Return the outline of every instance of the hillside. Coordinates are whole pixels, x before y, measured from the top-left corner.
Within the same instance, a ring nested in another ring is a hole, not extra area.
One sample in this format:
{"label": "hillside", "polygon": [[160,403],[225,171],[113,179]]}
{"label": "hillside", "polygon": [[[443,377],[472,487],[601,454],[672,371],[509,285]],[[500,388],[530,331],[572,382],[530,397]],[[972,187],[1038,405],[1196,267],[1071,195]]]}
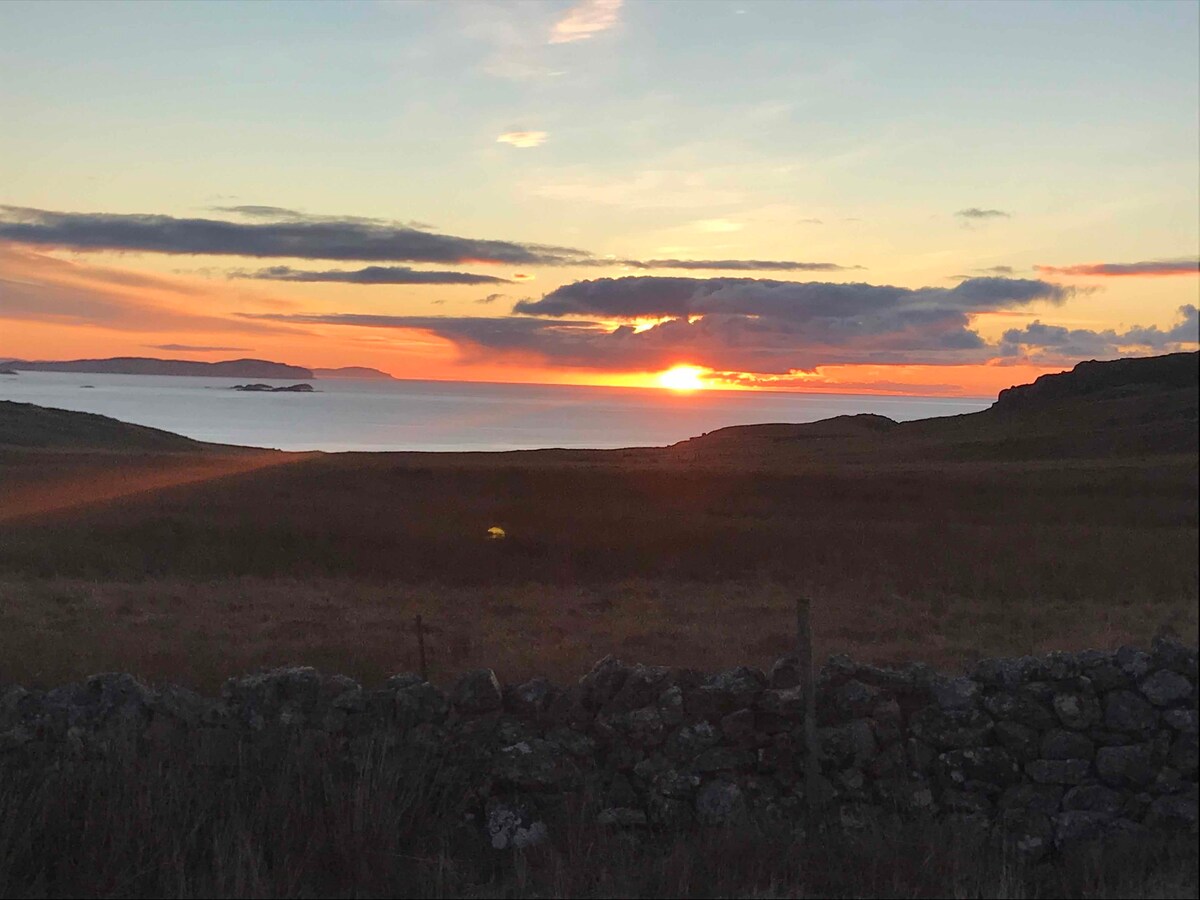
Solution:
{"label": "hillside", "polygon": [[1032,384],[1006,389],[989,409],[977,413],[896,423],[882,416],[843,416],[814,423],[733,426],[682,442],[671,449],[711,461],[755,461],[798,462],[805,459],[831,463],[843,462],[948,460],[1021,461],[1078,458],[1100,459],[1165,454],[1196,454],[1200,448],[1197,436],[1200,405],[1199,352],[1145,358],[1080,363],[1071,371],[1042,377]]}
{"label": "hillside", "polygon": [[312,370],[316,379],[359,379],[382,380],[395,380],[392,375],[374,368],[357,366],[334,368],[316,368]]}
{"label": "hillside", "polygon": [[135,357],[117,357],[105,359],[87,359],[63,361],[29,361],[15,360],[4,363],[7,368],[18,371],[63,372],[106,374],[228,377],[263,379],[310,379],[314,377],[312,369],[259,359],[242,359],[213,362]]}
{"label": "hillside", "polygon": [[202,451],[217,446],[199,442],[165,431],[126,423],[101,415],[46,408],[26,403],[0,400],[0,448],[72,450],[177,451]]}

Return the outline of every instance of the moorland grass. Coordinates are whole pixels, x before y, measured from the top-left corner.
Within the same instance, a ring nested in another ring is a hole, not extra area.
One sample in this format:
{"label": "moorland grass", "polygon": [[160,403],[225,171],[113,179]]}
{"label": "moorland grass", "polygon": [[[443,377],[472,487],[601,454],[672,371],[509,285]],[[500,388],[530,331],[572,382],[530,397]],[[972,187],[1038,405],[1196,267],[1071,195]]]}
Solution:
{"label": "moorland grass", "polygon": [[1197,896],[1197,852],[1194,840],[1176,839],[1070,847],[1040,862],[1031,861],[963,824],[863,822],[848,831],[837,818],[768,826],[746,823],[722,828],[618,831],[594,825],[597,798],[575,797],[552,820],[548,843],[528,850],[494,850],[479,827],[483,811],[472,807],[460,784],[439,777],[436,760],[414,765],[371,754],[352,766],[331,766],[316,753],[292,748],[273,761],[246,757],[232,770],[196,765],[185,753],[174,757],[116,753],[109,759],[62,766],[50,772],[11,772],[0,784],[0,897],[499,897],[995,897],[1180,898]]}
{"label": "moorland grass", "polygon": [[[661,456],[631,454],[372,455],[311,456],[279,466],[5,523],[0,538],[0,680],[48,684],[114,668],[213,690],[224,677],[263,665],[306,663],[373,681],[416,665],[411,619],[419,612],[428,624],[432,671],[440,681],[485,664],[509,680],[540,674],[573,679],[607,652],[644,662],[704,666],[768,663],[791,647],[793,597],[812,595],[818,655],[843,651],[880,664],[920,659],[951,669],[976,657],[1147,642],[1164,623],[1193,636],[1197,622],[1197,475],[1193,458],[995,465],[815,466],[759,471],[664,463]],[[493,523],[508,530],[504,541],[485,539]]]}

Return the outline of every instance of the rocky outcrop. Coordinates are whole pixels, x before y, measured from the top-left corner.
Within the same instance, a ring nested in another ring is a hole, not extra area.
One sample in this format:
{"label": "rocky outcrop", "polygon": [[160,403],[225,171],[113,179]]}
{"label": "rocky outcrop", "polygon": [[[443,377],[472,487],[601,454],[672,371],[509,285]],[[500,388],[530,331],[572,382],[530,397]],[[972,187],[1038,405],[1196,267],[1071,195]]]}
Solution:
{"label": "rocky outcrop", "polygon": [[232,390],[246,392],[281,392],[304,393],[314,392],[312,385],[305,383],[287,386],[273,386],[263,383],[233,385]]}
{"label": "rocky outcrop", "polygon": [[269,745],[351,761],[382,752],[438,760],[438,780],[455,785],[469,814],[496,848],[529,846],[541,840],[569,798],[588,798],[600,824],[624,828],[722,825],[747,818],[786,822],[817,806],[850,825],[868,815],[953,817],[967,827],[989,828],[1024,852],[1037,854],[1072,841],[1197,827],[1197,649],[1161,640],[1148,652],[1134,648],[983,661],[953,678],[917,664],[895,671],[833,657],[819,674],[817,696],[818,772],[807,779],[802,696],[792,660],[783,659],[767,674],[749,666],[713,673],[602,660],[575,685],[559,686],[540,678],[505,688],[490,669],[467,673],[448,692],[407,673],[374,688],[308,668],[280,669],[229,679],[218,700],[170,686],[152,689],[128,675],[107,674],[45,692],[10,686],[0,691],[0,770],[46,767],[118,753],[182,753],[217,772],[246,763],[252,749]]}

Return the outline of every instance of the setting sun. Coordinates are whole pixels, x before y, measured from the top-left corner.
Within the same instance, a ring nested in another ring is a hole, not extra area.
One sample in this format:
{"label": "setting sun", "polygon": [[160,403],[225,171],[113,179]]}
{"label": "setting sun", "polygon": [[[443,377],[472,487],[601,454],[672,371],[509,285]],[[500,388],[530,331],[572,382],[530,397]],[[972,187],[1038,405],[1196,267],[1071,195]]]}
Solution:
{"label": "setting sun", "polygon": [[706,385],[702,377],[704,370],[700,367],[685,365],[678,365],[658,375],[657,380],[660,386],[674,391],[687,392],[705,388]]}

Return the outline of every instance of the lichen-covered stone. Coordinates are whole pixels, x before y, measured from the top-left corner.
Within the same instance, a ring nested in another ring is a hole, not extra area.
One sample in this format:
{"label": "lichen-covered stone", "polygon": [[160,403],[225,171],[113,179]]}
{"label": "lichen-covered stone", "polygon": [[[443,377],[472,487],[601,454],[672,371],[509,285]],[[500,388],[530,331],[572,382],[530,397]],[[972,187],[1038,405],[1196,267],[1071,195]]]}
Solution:
{"label": "lichen-covered stone", "polygon": [[1067,791],[1062,799],[1062,809],[1070,811],[1086,811],[1104,814],[1111,818],[1117,817],[1123,809],[1124,800],[1121,794],[1105,785],[1078,785]]}
{"label": "lichen-covered stone", "polygon": [[1102,781],[1111,786],[1148,785],[1154,780],[1155,770],[1153,763],[1154,749],[1153,744],[1143,743],[1135,745],[1114,747],[1101,747],[1096,754],[1096,769]]}
{"label": "lichen-covered stone", "polygon": [[999,809],[1020,809],[1043,815],[1052,816],[1059,811],[1064,791],[1063,787],[1057,784],[1025,783],[1011,785],[1004,790],[996,802]]}
{"label": "lichen-covered stone", "polygon": [[1034,729],[1014,721],[1003,720],[996,723],[994,730],[996,740],[1019,760],[1028,761],[1038,758],[1040,754],[1040,741],[1038,732]]}
{"label": "lichen-covered stone", "polygon": [[744,811],[744,796],[737,784],[720,781],[712,781],[705,785],[698,793],[695,800],[697,818],[702,824],[717,825],[729,823],[739,817]]}
{"label": "lichen-covered stone", "polygon": [[560,790],[578,778],[578,769],[560,745],[541,739],[534,739],[515,744],[502,749],[493,763],[492,772],[499,781],[521,790],[534,791],[551,791]]}
{"label": "lichen-covered stone", "polygon": [[1189,831],[1193,834],[1197,832],[1198,814],[1198,805],[1196,796],[1168,795],[1159,797],[1152,802],[1146,816],[1146,824],[1154,828]]}
{"label": "lichen-covered stone", "polygon": [[9,686],[0,691],[0,772],[122,758],[121,754],[190,754],[190,763],[229,772],[245,766],[275,765],[285,752],[306,755],[334,769],[366,765],[382,758],[440,760],[433,783],[485,808],[485,837],[505,849],[546,838],[546,824],[565,814],[567,797],[580,792],[606,809],[599,819],[615,827],[681,827],[697,820],[719,824],[745,815],[772,828],[785,827],[809,804],[834,804],[846,827],[859,827],[879,814],[937,815],[947,826],[992,834],[1027,859],[1035,859],[1055,843],[1195,828],[1197,788],[1196,652],[1177,641],[1157,641],[1152,655],[1131,648],[980,662],[968,678],[948,678],[918,663],[896,672],[835,657],[820,676],[816,697],[821,747],[816,772],[806,772],[805,698],[777,665],[770,680],[756,669],[738,668],[715,674],[603,660],[578,683],[564,689],[538,678],[502,692],[489,670],[469,674],[447,695],[414,674],[395,675],[381,689],[365,690],[351,679],[297,666],[229,679],[218,702],[178,688],[151,689],[126,674],[103,675],[43,692]]}
{"label": "lichen-covered stone", "polygon": [[1155,709],[1139,694],[1126,690],[1112,692],[1106,696],[1104,706],[1104,725],[1110,729],[1130,733],[1141,732],[1151,728],[1156,724],[1158,715]]}
{"label": "lichen-covered stone", "polygon": [[1078,732],[1061,729],[1056,729],[1046,733],[1042,738],[1040,744],[1040,757],[1048,760],[1081,759],[1090,759],[1094,757],[1095,747],[1094,742],[1085,735]]}
{"label": "lichen-covered stone", "polygon": [[822,758],[843,765],[851,764],[860,765],[870,761],[876,754],[878,750],[871,725],[867,720],[859,719],[840,725],[818,729],[819,746]]}
{"label": "lichen-covered stone", "polygon": [[976,709],[980,696],[980,689],[977,683],[966,677],[956,678],[936,678],[930,686],[936,703],[940,709],[952,712],[964,712]]}
{"label": "lichen-covered stone", "polygon": [[503,707],[503,698],[501,686],[493,670],[489,669],[477,669],[462,676],[456,683],[452,692],[452,705],[459,713],[467,715],[478,715],[498,711]]}
{"label": "lichen-covered stone", "polygon": [[957,749],[984,745],[988,743],[994,724],[988,716],[977,710],[953,712],[930,706],[918,711],[910,718],[910,729],[917,738],[940,750]]}
{"label": "lichen-covered stone", "polygon": [[582,691],[582,700],[584,705],[592,709],[597,709],[605,706],[614,698],[623,686],[630,670],[621,661],[610,655],[603,658],[594,665],[590,671],[581,678],[579,684]]}
{"label": "lichen-covered stone", "polygon": [[518,685],[505,688],[503,699],[505,708],[514,714],[526,717],[535,718],[545,714],[555,699],[557,691],[552,683],[544,677],[536,677]]}
{"label": "lichen-covered stone", "polygon": [[1061,724],[1068,729],[1083,730],[1099,722],[1101,717],[1099,699],[1093,693],[1059,693],[1053,697],[1052,706]]}
{"label": "lichen-covered stone", "polygon": [[396,719],[400,726],[407,728],[425,724],[435,724],[443,721],[449,709],[449,702],[445,695],[433,685],[419,680],[416,684],[410,684],[397,690],[394,697],[394,711]]}
{"label": "lichen-covered stone", "polygon": [[1021,770],[1016,761],[1005,749],[998,747],[980,747],[945,752],[939,756],[935,768],[942,782],[954,787],[961,788],[972,784],[989,785],[1001,788],[1021,781]]}
{"label": "lichen-covered stone", "polygon": [[833,692],[828,705],[834,721],[842,721],[865,717],[875,708],[880,698],[880,691],[856,679],[852,679],[837,687]]}
{"label": "lichen-covered stone", "polygon": [[1038,731],[1053,727],[1059,723],[1051,709],[1033,697],[1025,694],[1000,691],[985,696],[983,704],[988,713],[998,720],[1013,721]]}
{"label": "lichen-covered stone", "polygon": [[1025,764],[1025,771],[1036,784],[1049,784],[1072,785],[1083,783],[1090,776],[1092,764],[1090,760],[1084,759],[1052,760],[1038,759]]}
{"label": "lichen-covered stone", "polygon": [[1112,817],[1100,812],[1071,810],[1060,813],[1054,818],[1055,828],[1055,841],[1058,846],[1101,839],[1105,832],[1105,827]]}
{"label": "lichen-covered stone", "polygon": [[799,662],[797,657],[793,655],[779,658],[774,663],[768,673],[768,683],[771,689],[789,689],[797,686],[801,683]]}
{"label": "lichen-covered stone", "polygon": [[1116,653],[1115,662],[1128,676],[1134,679],[1140,679],[1151,669],[1152,657],[1145,652],[1135,647],[1123,646]]}
{"label": "lichen-covered stone", "polygon": [[502,802],[496,802],[489,805],[486,816],[485,829],[492,847],[498,850],[523,849],[544,843],[550,836],[545,822],[533,817],[527,809],[520,805]]}
{"label": "lichen-covered stone", "polygon": [[1185,701],[1192,695],[1194,688],[1192,684],[1186,677],[1168,669],[1162,669],[1155,672],[1142,681],[1139,686],[1142,694],[1155,706],[1166,707]]}
{"label": "lichen-covered stone", "polygon": [[755,716],[753,711],[749,709],[741,709],[729,714],[721,719],[720,725],[721,733],[726,740],[738,743],[745,741],[753,735],[755,730]]}

